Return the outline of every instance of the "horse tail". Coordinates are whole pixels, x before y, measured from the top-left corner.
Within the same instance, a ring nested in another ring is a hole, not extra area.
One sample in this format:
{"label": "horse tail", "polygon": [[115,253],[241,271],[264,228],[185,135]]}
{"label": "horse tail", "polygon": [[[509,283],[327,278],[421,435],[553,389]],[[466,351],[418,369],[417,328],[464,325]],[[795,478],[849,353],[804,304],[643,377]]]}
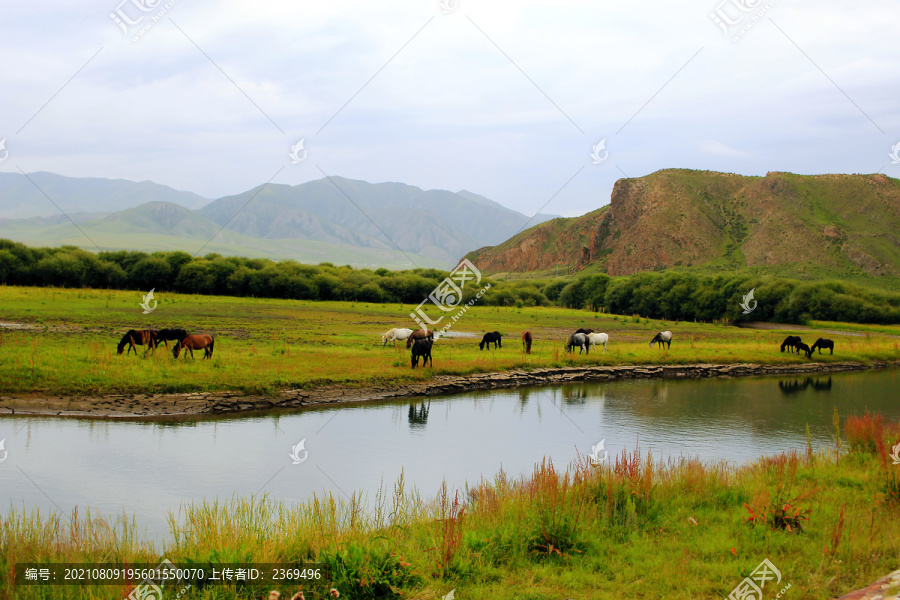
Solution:
{"label": "horse tail", "polygon": [[209,345],[210,357],[212,357],[214,346],[215,339],[211,336],[211,340]]}

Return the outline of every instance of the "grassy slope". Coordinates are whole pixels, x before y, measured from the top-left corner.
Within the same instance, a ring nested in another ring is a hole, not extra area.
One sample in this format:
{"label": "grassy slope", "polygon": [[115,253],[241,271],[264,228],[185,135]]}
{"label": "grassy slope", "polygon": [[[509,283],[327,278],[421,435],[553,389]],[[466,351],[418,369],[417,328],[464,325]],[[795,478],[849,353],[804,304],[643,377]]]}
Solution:
{"label": "grassy slope", "polygon": [[[776,172],[764,178],[681,169],[667,169],[633,180],[619,180],[633,190],[622,194],[620,212],[607,206],[577,218],[560,219],[535,226],[498,246],[481,249],[468,256],[480,258],[488,273],[539,271],[552,274],[554,266],[606,270],[609,259],[616,258],[619,271],[627,264],[635,242],[654,239],[664,250],[657,260],[635,270],[688,269],[699,273],[742,272],[810,280],[836,278],[880,288],[900,289],[900,278],[868,274],[861,264],[870,264],[871,258],[900,272],[900,245],[896,233],[900,180],[879,176],[845,175],[807,176]],[[627,215],[641,214],[637,222],[623,225],[615,220]],[[582,247],[593,246],[590,263],[582,262]],[[704,250],[700,240],[717,239],[715,246]],[[541,251],[521,252],[531,246]],[[696,249],[702,256],[690,258]],[[705,232],[699,239],[693,234]]]}
{"label": "grassy slope", "polygon": [[[785,332],[742,329],[713,324],[677,323],[618,317],[562,308],[506,308],[473,306],[453,328],[458,332],[502,331],[506,337],[502,350],[480,352],[474,338],[440,339],[434,350],[435,369],[410,370],[406,349],[381,348],[380,334],[393,327],[409,326],[411,306],[159,294],[157,310],[145,316],[139,308],[140,292],[4,287],[0,289],[0,321],[36,325],[38,330],[0,330],[0,393],[36,391],[51,393],[165,392],[205,390],[237,390],[256,393],[337,383],[356,385],[420,380],[435,374],[457,374],[573,364],[680,364],[702,362],[798,363],[807,359],[777,351]],[[129,328],[159,328],[178,326],[218,337],[213,361],[176,361],[163,350],[145,358],[115,355],[117,339]],[[835,356],[815,356],[814,361],[897,359],[898,339],[881,333],[885,328],[856,326],[852,330],[869,334],[862,336],[828,335],[837,341]],[[610,333],[609,353],[596,351],[588,356],[566,355],[562,348],[568,332],[583,326]],[[664,328],[676,334],[670,351],[647,348],[650,338]],[[536,336],[531,356],[521,352],[520,335],[526,328]],[[828,329],[847,329],[843,324],[826,324]]]}

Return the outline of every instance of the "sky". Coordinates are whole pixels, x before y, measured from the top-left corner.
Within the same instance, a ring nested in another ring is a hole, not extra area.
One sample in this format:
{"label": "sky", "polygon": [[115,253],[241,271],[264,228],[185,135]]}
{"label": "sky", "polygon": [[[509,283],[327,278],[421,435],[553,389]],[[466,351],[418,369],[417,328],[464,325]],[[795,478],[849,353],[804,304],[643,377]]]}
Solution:
{"label": "sky", "polygon": [[573,217],[607,204],[616,180],[672,167],[762,175],[771,170],[801,173],[883,173],[900,178],[900,160],[889,156],[900,137],[896,23],[900,22],[900,4],[887,0],[771,0],[475,2],[471,0],[357,1],[51,0],[23,3],[5,0],[0,25],[0,141],[0,172],[47,171],[69,176],[150,180],[211,198],[240,193],[268,181],[294,185],[332,174],[374,182],[397,181],[428,189],[470,190],[529,215],[539,212]]}

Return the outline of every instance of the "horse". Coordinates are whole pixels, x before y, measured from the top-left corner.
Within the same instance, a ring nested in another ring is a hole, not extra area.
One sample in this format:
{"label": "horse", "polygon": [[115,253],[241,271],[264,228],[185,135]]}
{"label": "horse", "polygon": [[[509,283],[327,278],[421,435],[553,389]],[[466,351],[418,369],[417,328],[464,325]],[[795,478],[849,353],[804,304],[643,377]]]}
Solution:
{"label": "horse", "polygon": [[434,341],[434,333],[432,329],[423,330],[420,328],[412,332],[406,340],[406,348],[410,349],[414,341],[422,339],[429,339]]}
{"label": "horse", "polygon": [[800,336],[788,336],[781,345],[781,352],[784,353],[786,346],[788,349],[788,351],[790,354],[792,349],[796,349],[797,344],[801,343],[801,339]]}
{"label": "horse", "polygon": [[502,348],[502,335],[496,331],[492,331],[494,332],[489,332],[484,335],[482,340],[479,344],[479,349],[482,350],[487,346],[490,350],[490,344],[493,343],[495,348]]}
{"label": "horse", "polygon": [[533,340],[533,337],[529,330],[522,333],[523,350],[526,354],[530,354]]}
{"label": "horse", "polygon": [[403,328],[394,328],[382,335],[382,344],[383,348],[388,342],[392,342],[395,347],[397,340],[403,341],[408,339],[413,332],[413,329]]}
{"label": "horse", "polygon": [[148,345],[147,350],[155,350],[158,343],[156,330],[135,330],[131,329],[121,339],[117,347],[117,354],[121,356],[127,344],[129,352],[133,349],[137,356],[136,345]]}
{"label": "horse", "polygon": [[575,333],[579,333],[587,335],[593,333],[593,330],[591,329],[580,328],[575,331]]}
{"label": "horse", "polygon": [[157,331],[157,344],[162,341],[168,349],[167,341],[171,340],[177,342],[187,336],[186,330],[182,329],[171,329],[168,328]]}
{"label": "horse", "polygon": [[589,353],[590,347],[588,343],[588,339],[586,334],[576,332],[570,335],[566,344],[566,352],[573,352],[576,345],[580,347],[579,354],[583,352]]}
{"label": "horse", "polygon": [[204,349],[204,360],[212,357],[214,346],[214,338],[207,334],[197,334],[195,335],[189,335],[181,339],[175,346],[173,350],[174,357],[178,358],[181,349],[183,348],[188,352],[185,352],[185,358],[187,357],[187,353],[190,352],[191,357],[194,358],[193,353],[194,349]]}
{"label": "horse", "polygon": [[608,334],[604,333],[592,333],[587,335],[589,346],[593,346],[597,344],[602,344],[603,348],[603,353],[607,353],[607,343],[609,339]]}
{"label": "horse", "polygon": [[658,333],[651,341],[649,345],[652,348],[654,344],[659,343],[662,348],[663,344],[667,344],[667,349],[669,349],[671,345],[672,336],[673,334],[669,331],[664,331]]}
{"label": "horse", "polygon": [[423,369],[430,363],[433,368],[433,359],[431,354],[433,343],[433,338],[423,338],[417,340],[412,344],[411,361],[411,368],[417,368],[420,356],[423,360]]}
{"label": "horse", "polygon": [[807,355],[807,358],[810,358],[812,353],[809,346],[802,342],[797,342],[795,346],[798,354],[799,354],[801,350]]}
{"label": "horse", "polygon": [[818,348],[820,355],[823,348],[830,349],[830,354],[833,355],[834,345],[833,340],[820,338],[811,346],[810,353],[811,355]]}

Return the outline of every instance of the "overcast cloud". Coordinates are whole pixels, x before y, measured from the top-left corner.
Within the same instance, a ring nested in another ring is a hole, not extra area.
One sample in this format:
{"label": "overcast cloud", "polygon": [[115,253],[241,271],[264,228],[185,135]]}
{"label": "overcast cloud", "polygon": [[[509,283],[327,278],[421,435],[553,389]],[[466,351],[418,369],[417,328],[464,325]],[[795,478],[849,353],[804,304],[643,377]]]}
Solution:
{"label": "overcast cloud", "polygon": [[[40,2],[4,2],[0,31],[0,132],[9,153],[0,170],[155,181],[212,198],[241,192],[267,181],[296,184],[330,174],[376,182],[397,181],[422,187],[474,191],[529,215],[539,210],[573,217],[606,204],[616,179],[677,166],[758,175],[771,171],[900,174],[888,155],[900,137],[897,95],[900,85],[896,53],[900,3],[886,0],[742,0],[728,0],[719,13],[743,22],[730,28],[731,36],[752,23],[737,42],[723,33],[710,16],[722,1],[446,1],[444,14],[438,1],[280,2],[179,0],[135,43],[131,38],[172,0],[142,0],[154,9],[144,13],[130,0],[119,7],[130,18],[145,17],[125,35],[109,15],[121,0],[49,0]],[[289,150],[304,137],[307,160],[291,165]],[[595,165],[592,147],[605,137],[608,159]]]}

